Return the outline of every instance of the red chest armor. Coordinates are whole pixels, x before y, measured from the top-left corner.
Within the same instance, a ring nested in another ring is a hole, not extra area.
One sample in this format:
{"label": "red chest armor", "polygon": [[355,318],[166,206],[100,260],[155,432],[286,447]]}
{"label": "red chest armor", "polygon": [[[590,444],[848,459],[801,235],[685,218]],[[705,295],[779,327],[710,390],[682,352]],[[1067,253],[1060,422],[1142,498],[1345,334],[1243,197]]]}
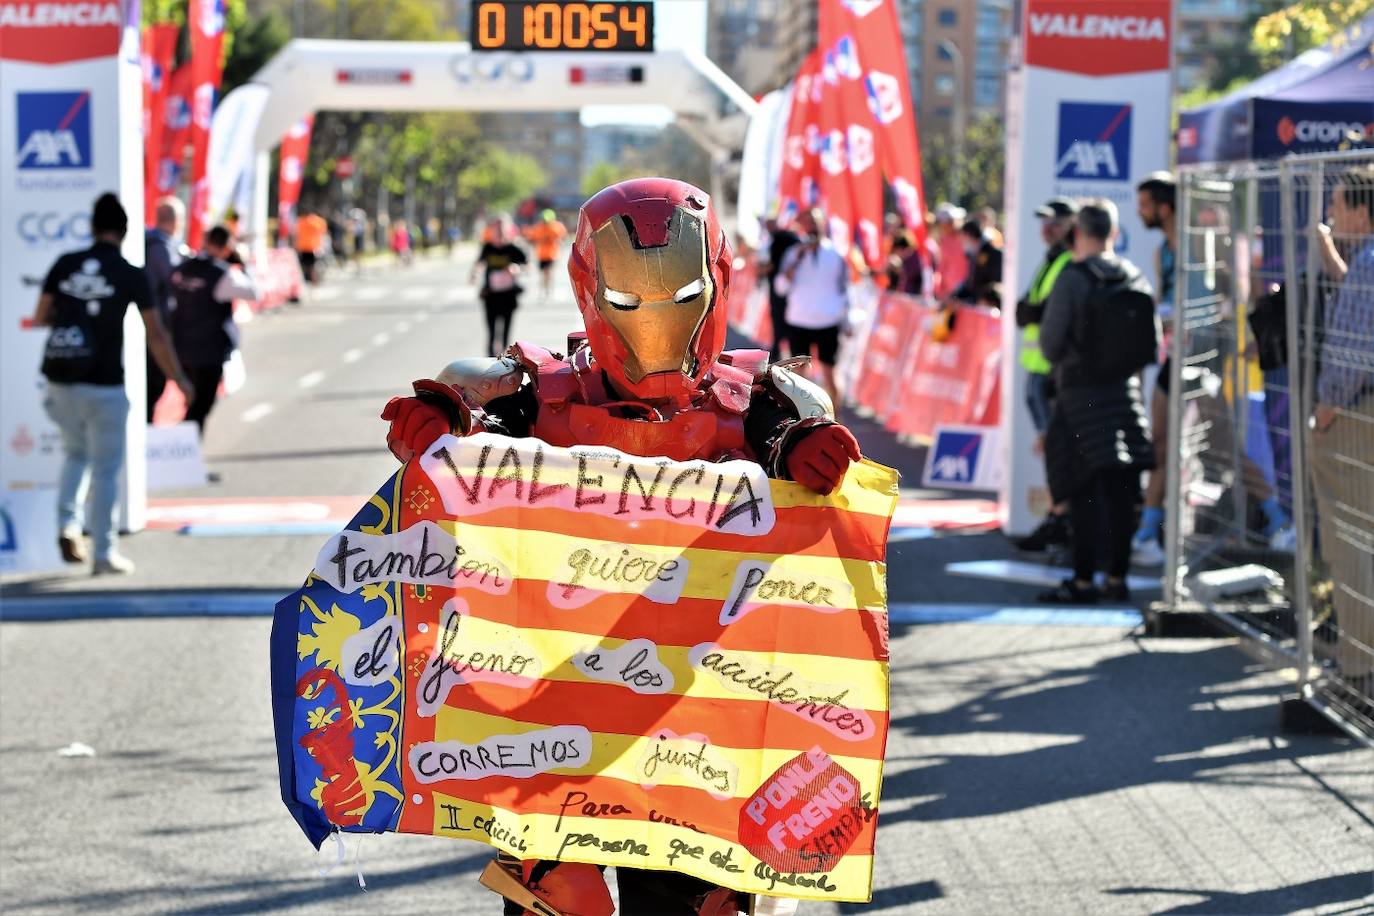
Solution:
{"label": "red chest armor", "polygon": [[525,343],[517,343],[513,350],[532,377],[540,409],[530,434],[555,446],[605,445],[633,455],[648,457],[664,456],[679,461],[698,459],[716,461],[737,458],[756,459],[745,440],[744,423],[756,374],[763,369],[768,355],[763,351],[744,350],[725,353],[703,380],[701,387],[687,404],[651,407],[637,402],[616,401],[607,390],[601,373],[585,344],[576,349],[566,358],[558,358],[547,350]]}

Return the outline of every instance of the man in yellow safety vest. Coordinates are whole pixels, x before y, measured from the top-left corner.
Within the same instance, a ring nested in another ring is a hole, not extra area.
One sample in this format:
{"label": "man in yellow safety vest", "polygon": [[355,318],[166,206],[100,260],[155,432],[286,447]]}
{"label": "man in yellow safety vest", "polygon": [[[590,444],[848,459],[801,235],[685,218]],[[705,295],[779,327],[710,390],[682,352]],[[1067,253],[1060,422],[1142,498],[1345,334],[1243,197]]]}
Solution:
{"label": "man in yellow safety vest", "polygon": [[[1061,271],[1072,259],[1072,231],[1078,207],[1073,200],[1056,196],[1034,211],[1041,223],[1041,236],[1047,247],[1045,258],[1037,269],[1027,292],[1017,303],[1016,320],[1022,331],[1021,365],[1027,370],[1026,400],[1037,434],[1036,451],[1042,452],[1044,435],[1049,423],[1052,396],[1051,365],[1041,351],[1039,344],[1040,321],[1047,301]],[[1044,521],[1028,536],[1016,543],[1021,550],[1041,551],[1052,545],[1068,545],[1071,536],[1067,502],[1052,495],[1053,503]]]}

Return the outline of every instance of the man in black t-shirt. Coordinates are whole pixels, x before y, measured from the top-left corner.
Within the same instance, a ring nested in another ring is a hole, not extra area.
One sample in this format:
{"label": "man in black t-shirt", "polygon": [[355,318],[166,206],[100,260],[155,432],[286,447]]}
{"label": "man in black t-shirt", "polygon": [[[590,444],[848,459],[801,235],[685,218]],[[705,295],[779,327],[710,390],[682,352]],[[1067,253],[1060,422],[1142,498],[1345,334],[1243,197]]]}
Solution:
{"label": "man in black t-shirt", "polygon": [[34,324],[51,328],[41,368],[48,381],[44,407],[60,431],[64,452],[58,499],[59,546],[67,562],[83,562],[87,556],[82,540],[84,505],[89,483],[91,506],[87,519],[92,536],[95,573],[131,573],[134,564],[117,552],[115,515],[118,480],[125,456],[128,403],[123,362],[125,312],[130,304],[137,306],[147,334],[148,349],[168,378],[174,379],[189,401],[194,394],[176,358],[154,303],[146,274],[123,259],[119,247],[127,233],[128,217],[114,194],[103,194],[95,203],[91,222],[94,243],[90,248],[61,256],[44,280]]}
{"label": "man in black t-shirt", "polygon": [[789,328],[786,319],[788,297],[776,290],[774,285],[784,257],[789,249],[801,241],[797,233],[779,226],[776,220],[770,219],[767,224],[769,236],[766,272],[770,305],[770,315],[773,331],[773,359],[783,358],[789,352],[788,341]]}
{"label": "man in black t-shirt", "polygon": [[499,356],[509,345],[511,320],[518,305],[518,297],[524,291],[518,282],[518,276],[528,259],[524,251],[513,243],[512,224],[502,216],[488,221],[489,240],[484,242],[471,272],[473,280],[479,267],[484,268],[483,284],[480,293],[484,306],[488,331],[488,356]]}

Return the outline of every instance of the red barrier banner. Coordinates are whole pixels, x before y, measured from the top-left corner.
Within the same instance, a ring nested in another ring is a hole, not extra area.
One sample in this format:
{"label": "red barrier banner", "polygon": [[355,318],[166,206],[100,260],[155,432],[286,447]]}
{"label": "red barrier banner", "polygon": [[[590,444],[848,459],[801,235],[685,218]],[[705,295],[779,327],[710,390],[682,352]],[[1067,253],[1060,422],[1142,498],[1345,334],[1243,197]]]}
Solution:
{"label": "red barrier banner", "polygon": [[755,260],[741,258],[736,261],[731,280],[727,311],[729,324],[737,332],[747,337],[760,347],[776,349],[771,321],[770,305],[766,278],[760,276]]}
{"label": "red barrier banner", "polygon": [[926,310],[913,298],[897,294],[885,294],[880,297],[859,364],[859,375],[850,400],[861,408],[884,420],[888,418],[897,397],[903,359],[912,337],[920,329],[922,316]]}
{"label": "red barrier banner", "polygon": [[280,147],[280,155],[278,205],[278,238],[284,243],[289,240],[294,230],[305,165],[307,161],[313,123],[313,115],[307,115],[294,125],[283,138]]}
{"label": "red barrier banner", "polygon": [[144,181],[145,225],[150,226],[154,224],[157,201],[161,195],[158,178],[165,127],[168,92],[179,30],[177,25],[170,23],[155,23],[144,28],[142,39],[143,112],[142,125],[144,140]]}
{"label": "red barrier banner", "polygon": [[187,243],[193,248],[199,248],[209,214],[209,181],[206,173],[209,153],[209,138],[216,95],[221,83],[224,16],[224,0],[190,0],[187,14],[191,38],[192,110],[190,137],[192,148],[191,196],[188,211]]}
{"label": "red barrier banner", "polygon": [[890,415],[882,417],[890,429],[900,434],[929,439],[938,426],[952,424],[994,426],[998,424],[1001,345],[1000,318],[989,310],[966,308],[957,313],[953,329],[945,341],[936,341],[923,329],[906,354],[900,372],[899,394],[892,402]]}

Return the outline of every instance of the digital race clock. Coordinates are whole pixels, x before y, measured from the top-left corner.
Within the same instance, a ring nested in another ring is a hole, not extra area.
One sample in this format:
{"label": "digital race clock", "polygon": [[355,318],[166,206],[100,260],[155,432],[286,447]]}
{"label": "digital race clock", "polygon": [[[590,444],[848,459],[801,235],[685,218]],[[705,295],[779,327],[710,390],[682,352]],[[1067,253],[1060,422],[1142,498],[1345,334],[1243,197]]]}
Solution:
{"label": "digital race clock", "polygon": [[471,5],[470,44],[475,51],[495,50],[516,51],[563,50],[653,51],[653,3],[640,0],[622,0],[611,2],[537,2],[533,0],[473,0]]}

